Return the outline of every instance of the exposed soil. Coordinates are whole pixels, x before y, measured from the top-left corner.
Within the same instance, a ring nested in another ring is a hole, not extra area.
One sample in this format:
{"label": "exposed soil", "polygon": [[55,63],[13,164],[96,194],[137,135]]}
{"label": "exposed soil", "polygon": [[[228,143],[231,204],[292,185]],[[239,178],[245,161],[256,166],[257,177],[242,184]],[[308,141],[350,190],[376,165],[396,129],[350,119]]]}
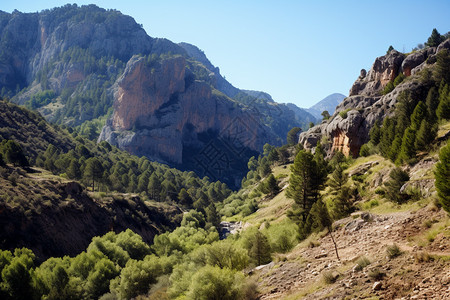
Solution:
{"label": "exposed soil", "polygon": [[[319,239],[320,245],[315,247],[298,247],[289,254],[284,261],[270,264],[256,272],[255,276],[259,276],[259,289],[262,294],[260,299],[282,299],[290,296],[289,299],[364,299],[368,298],[379,299],[450,299],[450,227],[437,235],[433,242],[424,242],[419,247],[417,241],[428,229],[424,222],[446,219],[446,214],[442,210],[438,211],[429,206],[413,212],[399,212],[382,215],[371,215],[365,220],[359,216],[348,217],[335,223],[334,237],[337,243],[341,261],[337,260],[332,241],[329,234]],[[386,247],[395,243],[401,248],[403,254],[394,258],[387,257]],[[358,256],[365,256],[372,262],[361,271],[354,270]],[[322,277],[325,272],[338,277],[334,284],[325,284]],[[373,279],[375,268],[386,275],[380,279]],[[373,287],[376,281],[381,283]]]}

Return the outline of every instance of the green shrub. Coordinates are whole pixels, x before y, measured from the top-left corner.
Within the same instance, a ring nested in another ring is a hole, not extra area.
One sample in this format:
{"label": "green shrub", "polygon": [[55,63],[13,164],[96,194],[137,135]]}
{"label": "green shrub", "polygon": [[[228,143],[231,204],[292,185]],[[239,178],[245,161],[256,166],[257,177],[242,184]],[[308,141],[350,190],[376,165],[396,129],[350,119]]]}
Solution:
{"label": "green shrub", "polygon": [[238,299],[243,281],[243,275],[239,272],[212,266],[205,266],[196,272],[193,277],[187,293],[187,299],[214,299],[233,300]]}
{"label": "green shrub", "polygon": [[395,78],[393,83],[394,87],[398,86],[405,78],[404,74],[401,71],[398,76]]}
{"label": "green shrub", "polygon": [[361,146],[360,150],[359,155],[365,157],[370,155],[370,148],[368,144],[365,144]]}
{"label": "green shrub", "polygon": [[339,111],[339,115],[340,115],[342,119],[346,119],[347,117],[347,113],[352,109],[350,108],[345,110],[344,110],[340,112]]}
{"label": "green shrub", "polygon": [[433,260],[433,258],[429,253],[425,252],[418,252],[414,254],[415,261],[419,263],[425,262],[429,262],[429,261]]}
{"label": "green shrub", "polygon": [[370,265],[371,262],[370,261],[367,257],[363,256],[362,256],[358,258],[356,262],[357,265],[355,269],[358,271],[359,271],[363,270],[366,266]]}
{"label": "green shrub", "polygon": [[387,198],[392,201],[399,204],[405,201],[406,195],[400,192],[401,187],[409,180],[409,176],[408,173],[397,167],[392,170],[389,175],[391,179],[389,181],[385,183],[386,193]]}
{"label": "green shrub", "polygon": [[395,87],[393,82],[391,80],[385,87],[382,92],[383,95],[385,95],[391,92]]}
{"label": "green shrub", "polygon": [[402,251],[400,249],[397,244],[393,243],[395,244],[389,245],[387,246],[386,251],[387,254],[390,259],[397,257],[400,255],[401,255]]}
{"label": "green shrub", "polygon": [[336,272],[328,271],[326,271],[322,273],[322,275],[323,281],[327,284],[331,284],[337,281],[337,280],[339,276]]}
{"label": "green shrub", "polygon": [[440,152],[439,157],[440,161],[436,164],[436,168],[434,173],[436,179],[435,184],[439,199],[442,206],[449,214],[450,212],[450,143],[448,143],[447,146],[443,147]]}
{"label": "green shrub", "polygon": [[382,271],[378,268],[375,268],[368,272],[368,276],[373,280],[377,280],[376,281],[383,279],[385,277],[386,273]]}

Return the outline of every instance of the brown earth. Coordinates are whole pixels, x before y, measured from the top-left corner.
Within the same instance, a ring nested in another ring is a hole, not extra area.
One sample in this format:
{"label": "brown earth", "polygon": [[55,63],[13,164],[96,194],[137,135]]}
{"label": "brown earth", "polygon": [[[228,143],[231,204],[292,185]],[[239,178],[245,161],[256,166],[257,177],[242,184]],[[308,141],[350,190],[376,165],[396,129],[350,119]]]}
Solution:
{"label": "brown earth", "polygon": [[[262,300],[273,299],[387,299],[450,299],[450,227],[444,227],[432,242],[427,242],[424,235],[433,223],[448,224],[448,215],[431,204],[415,211],[397,212],[380,215],[370,215],[370,220],[365,220],[357,215],[340,220],[334,224],[333,236],[336,241],[341,261],[337,260],[332,241],[328,234],[309,244],[321,244],[314,247],[308,246],[306,241],[301,244],[279,262],[270,264],[256,272],[255,276],[259,277],[259,288]],[[387,258],[386,247],[395,243],[400,247],[402,254],[395,258]],[[366,256],[372,263],[360,271],[353,270],[359,256]],[[338,277],[334,284],[324,284],[323,274],[328,272]],[[375,268],[386,274],[381,280],[373,280],[369,274],[373,274]],[[381,282],[381,286],[374,288],[375,281]]]}

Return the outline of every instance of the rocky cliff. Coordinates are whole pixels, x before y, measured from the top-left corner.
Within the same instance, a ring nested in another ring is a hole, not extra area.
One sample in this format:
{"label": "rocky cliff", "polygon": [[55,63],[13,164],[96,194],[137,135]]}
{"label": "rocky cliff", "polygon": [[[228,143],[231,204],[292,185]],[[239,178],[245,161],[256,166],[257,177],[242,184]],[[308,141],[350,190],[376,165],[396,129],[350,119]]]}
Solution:
{"label": "rocky cliff", "polygon": [[[377,120],[381,122],[386,116],[392,115],[399,95],[403,90],[408,90],[421,99],[425,99],[428,88],[427,83],[420,80],[419,72],[425,68],[430,68],[436,61],[435,54],[444,49],[450,49],[450,38],[435,47],[426,48],[406,55],[394,50],[383,56],[377,58],[368,73],[363,68],[360,75],[351,88],[349,94],[336,108],[335,112],[331,118],[299,135],[299,143],[307,149],[313,149],[319,140],[323,142],[329,154],[335,151],[341,151],[346,155],[357,156],[362,145],[368,141],[370,130]],[[398,85],[389,93],[382,95],[383,90],[387,84],[396,78],[400,72],[408,78]]]}
{"label": "rocky cliff", "polygon": [[[179,165],[190,165],[202,175],[206,175],[213,179],[219,178],[221,174],[207,170],[219,168],[221,172],[227,173],[234,169],[232,165],[238,161],[240,165],[261,149],[266,142],[277,144],[278,140],[272,130],[260,121],[260,117],[244,106],[240,105],[213,88],[205,82],[196,80],[187,67],[185,58],[180,56],[163,58],[149,63],[145,57],[135,56],[128,62],[124,72],[114,86],[114,112],[103,129],[99,138],[139,156],[143,155],[159,161]],[[203,171],[198,169],[199,164],[204,164]],[[215,152],[211,153],[211,145]],[[223,162],[223,166],[216,165]],[[235,184],[233,179],[231,185]],[[232,176],[236,177],[242,174]]]}

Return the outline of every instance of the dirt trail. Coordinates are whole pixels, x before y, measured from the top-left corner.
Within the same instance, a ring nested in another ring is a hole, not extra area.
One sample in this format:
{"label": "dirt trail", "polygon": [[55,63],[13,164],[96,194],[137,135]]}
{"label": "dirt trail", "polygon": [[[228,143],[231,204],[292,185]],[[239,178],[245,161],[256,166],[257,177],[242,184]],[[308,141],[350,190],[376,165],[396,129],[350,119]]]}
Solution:
{"label": "dirt trail", "polygon": [[[262,300],[273,299],[281,299],[292,294],[292,298],[320,299],[327,298],[331,299],[379,297],[381,299],[450,299],[450,265],[448,261],[437,260],[426,262],[418,262],[416,257],[423,251],[431,255],[450,256],[450,245],[449,234],[439,234],[432,243],[423,247],[415,246],[412,239],[428,229],[424,224],[427,220],[437,220],[445,218],[445,213],[441,211],[434,211],[428,208],[422,208],[415,212],[399,212],[382,215],[367,215],[350,217],[336,222],[333,235],[338,245],[338,249],[341,261],[337,260],[331,238],[327,235],[319,240],[320,245],[313,248],[301,248],[295,249],[286,257],[286,261],[277,263],[262,269],[259,274],[260,278],[260,290],[263,291]],[[374,282],[368,275],[373,268],[381,269],[387,275],[381,280],[382,288],[376,291],[372,289]],[[399,257],[391,260],[386,257],[386,246],[396,243],[404,253]],[[335,272],[339,277],[336,283],[330,285],[322,284],[325,288],[320,288],[320,281],[326,271]],[[364,254],[372,263],[362,271],[355,272],[353,268],[358,257]]]}

